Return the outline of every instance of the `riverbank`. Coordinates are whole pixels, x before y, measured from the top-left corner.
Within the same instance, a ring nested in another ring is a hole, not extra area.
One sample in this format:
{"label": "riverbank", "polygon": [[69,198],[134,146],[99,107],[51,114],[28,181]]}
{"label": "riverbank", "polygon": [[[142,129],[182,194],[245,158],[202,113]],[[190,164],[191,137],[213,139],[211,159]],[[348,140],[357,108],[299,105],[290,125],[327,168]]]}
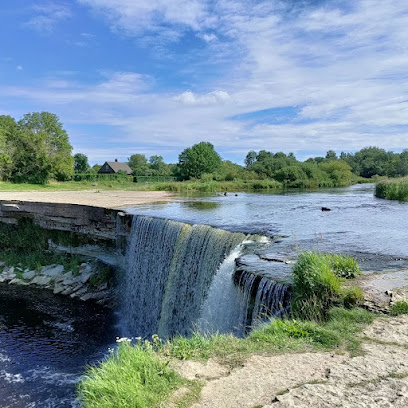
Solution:
{"label": "riverbank", "polygon": [[103,191],[95,190],[73,191],[18,191],[0,192],[0,201],[18,201],[57,204],[72,204],[106,208],[117,208],[162,202],[168,202],[181,201],[173,193],[165,191],[152,191],[148,192],[136,191],[123,191],[119,190],[111,191]]}
{"label": "riverbank", "polygon": [[376,185],[375,192],[375,196],[379,198],[408,202],[408,176],[403,178],[391,179],[387,179],[379,181]]}

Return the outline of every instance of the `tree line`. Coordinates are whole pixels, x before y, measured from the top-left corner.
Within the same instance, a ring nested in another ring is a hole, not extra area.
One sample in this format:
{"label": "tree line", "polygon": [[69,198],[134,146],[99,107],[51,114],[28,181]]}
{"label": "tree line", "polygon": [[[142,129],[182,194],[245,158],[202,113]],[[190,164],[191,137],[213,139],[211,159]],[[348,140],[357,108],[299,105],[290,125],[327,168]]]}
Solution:
{"label": "tree line", "polygon": [[[366,147],[355,153],[342,153],[338,156],[333,150],[329,150],[325,156],[310,158],[302,162],[297,160],[293,153],[273,152],[262,150],[258,152],[252,150],[246,155],[243,166],[222,159],[210,142],[201,142],[183,150],[180,154],[178,163],[166,164],[161,155],[153,155],[148,158],[143,154],[132,154],[127,161],[135,176],[171,176],[181,180],[196,179],[206,181],[263,180],[272,179],[290,187],[308,187],[341,186],[353,183],[358,175],[367,179],[376,176],[401,177],[408,175],[408,148],[401,153],[390,152],[377,147]],[[97,164],[91,167],[85,154],[79,152],[72,157],[72,147],[67,133],[56,114],[45,112],[27,113],[18,122],[10,116],[0,116],[0,178],[5,181],[45,184],[51,179],[62,181],[70,180],[75,173],[96,173],[102,165]]]}

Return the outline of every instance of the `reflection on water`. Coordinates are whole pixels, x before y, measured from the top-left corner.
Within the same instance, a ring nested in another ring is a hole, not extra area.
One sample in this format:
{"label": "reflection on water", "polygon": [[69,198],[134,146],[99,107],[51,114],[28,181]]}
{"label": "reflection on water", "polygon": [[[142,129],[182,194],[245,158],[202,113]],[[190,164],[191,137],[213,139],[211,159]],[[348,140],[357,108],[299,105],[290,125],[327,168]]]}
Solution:
{"label": "reflection on water", "polygon": [[190,201],[192,202],[181,203],[183,207],[192,208],[199,211],[205,211],[217,209],[219,206],[220,208],[221,203],[209,201]]}

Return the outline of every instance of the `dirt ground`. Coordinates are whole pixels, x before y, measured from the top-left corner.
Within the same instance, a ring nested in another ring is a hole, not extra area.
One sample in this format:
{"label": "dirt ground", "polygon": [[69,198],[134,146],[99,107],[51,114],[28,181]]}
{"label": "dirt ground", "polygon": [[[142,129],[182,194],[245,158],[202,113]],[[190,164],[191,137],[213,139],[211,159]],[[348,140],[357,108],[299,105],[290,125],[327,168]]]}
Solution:
{"label": "dirt ground", "polygon": [[5,200],[13,200],[35,202],[60,203],[65,203],[94,206],[106,208],[118,208],[153,203],[179,201],[180,199],[176,197],[174,193],[163,191],[118,191],[114,190],[110,191],[88,190],[84,191],[55,191],[51,192],[33,191],[11,192],[0,192],[0,201]]}
{"label": "dirt ground", "polygon": [[188,361],[180,364],[176,369],[186,378],[203,380],[205,384],[202,390],[200,399],[192,408],[278,408],[289,407],[304,408],[309,407],[326,408],[330,407],[365,408],[382,407],[404,408],[408,407],[408,315],[394,318],[379,318],[361,334],[363,341],[363,354],[356,357],[328,352],[292,354],[276,356],[252,356],[241,366],[231,371],[211,360],[206,364]]}

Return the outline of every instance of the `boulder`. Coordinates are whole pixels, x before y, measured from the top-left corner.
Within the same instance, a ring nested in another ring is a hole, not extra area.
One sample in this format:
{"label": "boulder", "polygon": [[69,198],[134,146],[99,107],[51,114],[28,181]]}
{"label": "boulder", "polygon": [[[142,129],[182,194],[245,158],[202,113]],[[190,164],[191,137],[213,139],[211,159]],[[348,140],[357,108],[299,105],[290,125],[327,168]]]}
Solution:
{"label": "boulder", "polygon": [[22,276],[24,278],[22,279],[30,280],[34,278],[36,276],[37,272],[35,270],[29,271],[31,270],[28,270],[24,272]]}
{"label": "boulder", "polygon": [[44,275],[52,277],[55,277],[62,274],[64,271],[64,266],[62,265],[49,265],[51,266],[46,266],[41,269],[41,273]]}
{"label": "boulder", "polygon": [[46,276],[37,276],[33,279],[31,280],[31,284],[35,284],[41,286],[45,286],[51,283],[52,277]]}

